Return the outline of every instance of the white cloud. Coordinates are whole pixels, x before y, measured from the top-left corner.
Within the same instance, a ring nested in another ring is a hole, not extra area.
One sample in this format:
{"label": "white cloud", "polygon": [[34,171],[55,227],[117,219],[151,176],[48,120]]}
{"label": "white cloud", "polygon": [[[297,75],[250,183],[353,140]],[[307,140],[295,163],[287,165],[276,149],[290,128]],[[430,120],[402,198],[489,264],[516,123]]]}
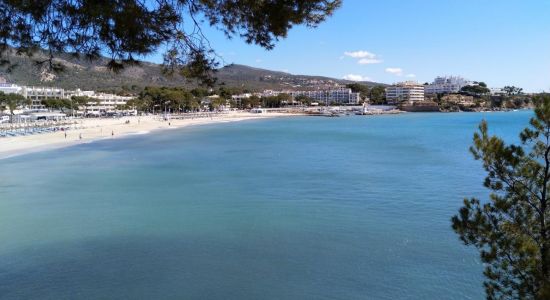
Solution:
{"label": "white cloud", "polygon": [[344,55],[349,56],[353,58],[368,58],[373,59],[377,56],[376,55],[367,51],[360,50],[358,51],[348,51],[344,52]]}
{"label": "white cloud", "polygon": [[379,59],[373,58],[363,58],[358,61],[359,64],[375,64],[382,63],[383,61]]}
{"label": "white cloud", "polygon": [[353,74],[348,74],[344,76],[343,75],[343,79],[353,81],[373,81],[370,78],[365,76]]}
{"label": "white cloud", "polygon": [[416,76],[417,75],[410,73],[412,74],[407,74],[406,77],[411,78],[415,78]]}
{"label": "white cloud", "polygon": [[[344,55],[350,57],[358,59],[358,64],[375,64],[382,63],[382,60],[378,58],[379,57],[375,54],[367,51],[361,50],[357,51],[348,51],[344,52]],[[345,56],[343,56],[339,59],[341,59]]]}
{"label": "white cloud", "polygon": [[387,68],[384,70],[388,73],[393,74],[398,76],[402,76],[403,72],[404,71],[400,68]]}

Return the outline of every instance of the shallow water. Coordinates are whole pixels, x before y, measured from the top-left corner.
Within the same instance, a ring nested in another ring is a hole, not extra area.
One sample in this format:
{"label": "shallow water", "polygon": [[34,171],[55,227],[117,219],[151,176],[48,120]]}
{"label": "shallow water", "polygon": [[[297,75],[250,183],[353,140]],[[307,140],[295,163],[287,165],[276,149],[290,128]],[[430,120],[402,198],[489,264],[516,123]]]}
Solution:
{"label": "shallow water", "polygon": [[463,247],[450,227],[450,219],[466,196],[486,197],[487,193],[482,187],[483,173],[479,163],[473,160],[468,151],[473,133],[482,117],[488,119],[491,131],[515,142],[520,129],[527,125],[531,111],[506,113],[411,114],[392,116],[330,118],[303,117],[261,120],[202,126],[109,140],[0,160],[0,299],[106,299],[442,299],[483,299],[482,269],[474,249]]}

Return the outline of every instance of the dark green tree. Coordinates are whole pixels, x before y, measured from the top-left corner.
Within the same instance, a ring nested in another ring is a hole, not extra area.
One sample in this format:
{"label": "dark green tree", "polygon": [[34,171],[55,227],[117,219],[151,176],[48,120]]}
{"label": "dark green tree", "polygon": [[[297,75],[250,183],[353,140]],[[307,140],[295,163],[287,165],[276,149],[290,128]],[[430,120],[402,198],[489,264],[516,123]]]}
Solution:
{"label": "dark green tree", "polygon": [[312,98],[309,97],[304,95],[299,95],[295,97],[295,101],[296,101],[306,106],[310,106],[313,101]]}
{"label": "dark green tree", "polygon": [[369,93],[369,97],[372,104],[384,104],[386,101],[385,91],[385,87],[380,85],[378,85],[371,88]]}
{"label": "dark green tree", "polygon": [[485,86],[481,85],[481,83],[477,85],[470,85],[462,87],[460,91],[463,93],[470,95],[472,95],[477,97],[481,97],[482,96],[490,93],[490,90]]}
{"label": "dark green tree", "polygon": [[66,108],[71,108],[71,105],[70,100],[64,99],[51,98],[47,98],[41,101],[41,103],[47,108],[51,110],[59,110],[63,111]]}
{"label": "dark green tree", "polygon": [[255,95],[250,96],[250,97],[242,99],[241,104],[242,107],[240,108],[252,108],[257,107],[260,105],[261,101],[260,97],[259,97]]}
{"label": "dark green tree", "polygon": [[503,89],[504,92],[509,96],[516,95],[520,95],[522,93],[523,89],[518,87],[512,86],[505,86]]}
{"label": "dark green tree", "polygon": [[282,101],[280,97],[278,96],[270,96],[266,97],[263,97],[262,100],[262,105],[263,107],[272,108],[277,108],[281,107],[282,103]]}
{"label": "dark green tree", "polygon": [[37,56],[36,63],[45,64],[55,71],[60,71],[63,67],[53,59],[60,53],[71,53],[78,57],[83,56],[90,59],[96,59],[103,55],[111,58],[107,65],[111,70],[119,70],[128,64],[138,64],[137,58],[151,54],[160,49],[167,49],[164,55],[164,62],[168,73],[176,71],[189,78],[196,78],[205,83],[213,84],[211,73],[217,64],[217,58],[201,28],[203,22],[221,30],[229,38],[238,36],[244,39],[247,43],[256,44],[267,49],[272,49],[276,41],[287,36],[288,31],[295,25],[303,25],[314,27],[321,23],[341,5],[341,0],[274,0],[270,1],[248,0],[163,0],[153,1],[131,0],[120,1],[110,0],[101,1],[93,0],[5,0],[0,2],[0,58],[4,64],[10,64],[9,54],[13,48],[19,54],[32,56],[38,50],[46,50],[46,57]]}
{"label": "dark green tree", "polygon": [[489,135],[487,123],[483,121],[479,127],[479,132],[474,134],[474,143],[471,150],[475,159],[482,161],[487,174],[484,185],[492,191],[489,201],[483,201],[473,198],[464,200],[464,205],[456,216],[452,217],[452,227],[466,245],[475,246],[480,252],[481,261],[484,263],[485,287],[487,299],[550,299],[550,211],[549,207],[550,169],[550,96],[542,95],[535,100],[535,115],[530,122],[530,126],[520,133],[521,145],[506,144],[501,138]]}
{"label": "dark green tree", "polygon": [[281,93],[277,95],[277,97],[279,101],[279,106],[283,104],[283,103],[287,105],[292,105],[294,101],[291,95],[286,93]]}
{"label": "dark green tree", "polygon": [[353,91],[351,92],[359,93],[362,100],[369,96],[369,87],[366,85],[358,83],[349,83],[351,84],[346,84],[346,87],[351,89]]}
{"label": "dark green tree", "polygon": [[16,94],[12,93],[6,94],[2,92],[0,92],[0,107],[2,107],[2,110],[8,109],[10,112],[10,121],[13,122],[14,111],[19,107],[20,107],[31,104],[31,100],[27,99],[23,96],[19,94]]}
{"label": "dark green tree", "polygon": [[209,107],[210,111],[215,111],[220,109],[221,107],[226,105],[227,104],[227,100],[219,97],[214,97],[216,98],[212,98],[210,101]]}
{"label": "dark green tree", "polygon": [[94,99],[91,98],[87,96],[72,96],[70,102],[69,100],[70,108],[71,110],[76,111],[74,110],[84,109],[88,103],[94,102]]}

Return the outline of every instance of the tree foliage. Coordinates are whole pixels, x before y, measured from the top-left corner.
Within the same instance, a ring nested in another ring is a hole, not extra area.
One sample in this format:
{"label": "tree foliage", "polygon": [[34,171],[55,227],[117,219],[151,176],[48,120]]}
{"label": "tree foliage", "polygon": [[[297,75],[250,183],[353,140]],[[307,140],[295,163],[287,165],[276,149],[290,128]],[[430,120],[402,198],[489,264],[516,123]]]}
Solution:
{"label": "tree foliage", "polygon": [[9,110],[11,115],[13,116],[14,115],[14,111],[19,107],[27,105],[30,105],[31,101],[28,99],[19,94],[11,93],[5,94],[7,93],[0,92],[0,106],[1,110]]}
{"label": "tree foliage", "polygon": [[509,96],[515,95],[519,95],[522,94],[523,90],[523,89],[518,87],[512,86],[505,86],[503,89],[504,92]]}
{"label": "tree foliage", "polygon": [[255,95],[250,96],[252,97],[242,99],[241,107],[239,108],[252,108],[260,106],[261,102],[261,98]]}
{"label": "tree foliage", "polygon": [[[469,85],[462,87],[460,91],[465,94],[472,95],[477,97],[481,97],[482,96],[490,93],[490,91],[482,81],[481,83],[480,83],[476,85]],[[485,85],[480,85],[483,84]]]}
{"label": "tree foliage", "polygon": [[287,36],[288,31],[295,25],[303,24],[307,26],[315,27],[333,13],[341,5],[341,0],[161,0],[152,1],[132,0],[101,0],[5,0],[0,2],[0,57],[4,64],[9,64],[8,53],[12,47],[20,54],[33,55],[39,49],[45,49],[50,57],[37,59],[37,64],[45,64],[55,71],[62,71],[62,66],[54,60],[56,54],[65,52],[91,59],[98,59],[102,54],[111,58],[107,65],[112,70],[119,70],[128,64],[136,64],[139,58],[153,53],[160,49],[167,49],[164,55],[164,61],[167,72],[178,72],[190,78],[197,78],[206,83],[213,84],[211,72],[217,65],[216,56],[202,30],[201,26],[205,20],[210,26],[220,29],[229,38],[237,36],[244,38],[247,43],[256,44],[267,49],[272,49],[276,41]]}
{"label": "tree foliage", "polygon": [[351,92],[359,93],[362,100],[369,96],[369,87],[366,85],[358,83],[349,83],[351,84],[347,84],[346,87],[351,89],[353,91]]}
{"label": "tree foliage", "polygon": [[312,98],[305,95],[297,95],[294,100],[298,102],[303,105],[308,106],[309,106],[314,102]]}
{"label": "tree foliage", "polygon": [[550,183],[550,96],[542,95],[536,99],[535,115],[530,122],[530,126],[520,133],[521,145],[507,145],[501,138],[489,135],[487,123],[483,121],[474,137],[474,143],[471,150],[475,159],[482,161],[487,174],[484,185],[491,190],[490,201],[484,202],[474,198],[464,200],[464,205],[456,216],[452,217],[452,227],[466,245],[472,245],[479,249],[481,259],[485,266],[484,274],[486,278],[484,283],[487,299],[550,299],[550,254],[549,219],[550,215],[548,190]]}
{"label": "tree foliage", "polygon": [[386,101],[385,89],[384,86],[378,85],[373,87],[372,87],[369,92],[369,97],[372,104],[384,104]]}
{"label": "tree foliage", "polygon": [[71,100],[69,99],[65,99],[49,98],[41,101],[44,106],[49,109],[53,110],[57,109],[62,111],[67,108],[70,109],[71,107]]}
{"label": "tree foliage", "polygon": [[290,95],[282,93],[276,96],[271,96],[263,97],[261,98],[263,107],[272,108],[278,108],[283,106],[283,101],[287,101],[292,97],[289,97]]}
{"label": "tree foliage", "polygon": [[[186,112],[199,110],[201,97],[196,97],[192,92],[182,88],[152,87],[147,87],[140,93],[138,98],[128,102],[128,107],[134,107],[141,111],[158,111],[156,112],[167,110],[178,112]],[[197,94],[201,94],[201,91],[193,91]]]}

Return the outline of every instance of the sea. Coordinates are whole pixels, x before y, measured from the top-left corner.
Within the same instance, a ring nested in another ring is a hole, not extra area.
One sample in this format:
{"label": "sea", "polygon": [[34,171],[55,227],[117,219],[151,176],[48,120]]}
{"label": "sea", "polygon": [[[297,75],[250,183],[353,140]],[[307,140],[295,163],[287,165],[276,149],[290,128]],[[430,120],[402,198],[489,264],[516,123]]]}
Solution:
{"label": "sea", "polygon": [[205,125],[99,141],[0,160],[0,299],[484,299],[483,268],[476,249],[464,246],[451,228],[450,218],[456,214],[465,197],[476,197],[486,201],[490,192],[482,186],[485,173],[480,162],[474,160],[469,152],[473,134],[482,118],[488,120],[490,133],[504,137],[509,142],[519,142],[518,132],[527,125],[533,111],[475,113],[411,113],[399,115],[328,117],[289,117]]}

